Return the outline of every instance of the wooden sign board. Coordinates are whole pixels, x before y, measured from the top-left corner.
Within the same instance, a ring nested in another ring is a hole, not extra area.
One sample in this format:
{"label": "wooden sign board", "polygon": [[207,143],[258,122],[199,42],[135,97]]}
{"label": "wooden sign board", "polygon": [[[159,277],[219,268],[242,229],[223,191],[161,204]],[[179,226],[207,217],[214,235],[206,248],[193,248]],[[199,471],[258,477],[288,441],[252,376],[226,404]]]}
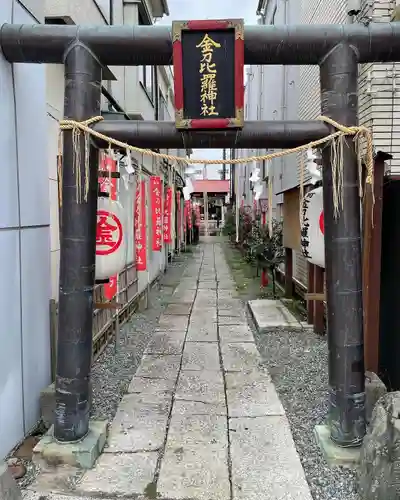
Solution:
{"label": "wooden sign board", "polygon": [[211,129],[242,128],[244,119],[244,20],[207,20],[205,21],[175,21],[172,26],[173,36],[173,53],[176,129]]}

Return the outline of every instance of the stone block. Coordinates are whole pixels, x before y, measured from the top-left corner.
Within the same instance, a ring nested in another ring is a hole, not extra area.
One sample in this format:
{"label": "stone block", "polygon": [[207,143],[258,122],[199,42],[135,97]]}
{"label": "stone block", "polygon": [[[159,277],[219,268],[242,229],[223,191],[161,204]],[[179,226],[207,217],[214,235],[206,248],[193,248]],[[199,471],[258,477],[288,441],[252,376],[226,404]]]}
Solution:
{"label": "stone block", "polygon": [[173,355],[177,355],[181,354],[183,350],[183,346],[186,334],[186,331],[171,330],[173,331],[161,332],[155,332],[147,347],[146,346],[145,354]]}
{"label": "stone block", "polygon": [[165,438],[168,418],[172,402],[172,393],[168,394],[158,395],[129,394],[124,396],[120,403],[116,414],[110,429],[107,445],[104,451],[108,453],[135,452],[142,452],[156,451],[162,448]]}
{"label": "stone block", "polygon": [[0,500],[21,500],[22,498],[21,492],[17,484],[8,470],[7,464],[1,461],[0,462]]}
{"label": "stone block", "polygon": [[76,488],[76,492],[89,497],[110,498],[126,497],[133,498],[139,495],[143,495],[148,498],[147,494],[154,485],[153,481],[157,465],[158,453],[154,452],[146,453],[110,454],[106,453],[101,456],[92,470],[86,472],[81,481]]}
{"label": "stone block", "polygon": [[89,431],[85,438],[75,443],[61,443],[55,440],[53,434],[53,428],[52,426],[35,447],[33,451],[33,461],[39,465],[46,467],[47,466],[68,465],[84,469],[90,469],[94,464],[101,453],[105,445],[107,437],[107,421],[91,421],[89,425]]}
{"label": "stone block", "polygon": [[175,382],[177,378],[180,366],[181,356],[177,355],[152,355],[148,354],[143,356],[141,363],[136,373],[136,377],[140,377],[172,380]]}
{"label": "stone block", "polygon": [[193,342],[189,342],[185,344],[183,355],[182,370],[193,370],[197,371],[208,370],[220,370],[220,365],[218,343]]}
{"label": "stone block", "polygon": [[170,303],[166,308],[164,312],[165,315],[184,316],[189,316],[191,311],[192,305],[191,303]]}
{"label": "stone block", "polygon": [[294,500],[313,500],[311,495],[298,454],[293,441],[287,419],[283,416],[270,416],[254,418],[237,418],[229,420],[231,448],[232,478],[233,499],[259,500],[260,498]]}
{"label": "stone block", "polygon": [[226,371],[249,371],[253,370],[259,366],[261,362],[261,357],[254,343],[247,342],[249,343],[225,343],[221,345],[221,349],[224,369]]}
{"label": "stone block", "polygon": [[375,373],[367,371],[365,375],[366,404],[366,420],[368,424],[371,421],[373,409],[380,398],[386,394],[387,390],[385,384],[381,380]]}
{"label": "stone block", "polygon": [[238,343],[254,342],[254,338],[252,333],[250,329],[247,324],[239,325],[225,325],[219,324],[219,335],[221,344],[240,342]]}
{"label": "stone block", "polygon": [[285,306],[281,301],[277,300],[259,299],[261,300],[253,300],[248,302],[248,306],[250,313],[251,313],[259,333],[283,328],[293,330],[291,331],[303,330],[302,326],[299,321]]}
{"label": "stone block", "polygon": [[161,467],[157,488],[157,493],[159,497],[171,499],[224,500],[230,500],[230,487],[226,447],[219,444],[208,445],[202,444],[195,446],[173,446],[167,446]]}
{"label": "stone block", "polygon": [[190,322],[186,339],[187,342],[218,342],[217,323],[212,320],[210,322],[208,319],[204,318],[202,322]]}
{"label": "stone block", "polygon": [[176,381],[174,379],[156,378],[151,378],[134,376],[131,381],[128,389],[128,393],[146,394],[150,395],[161,394],[171,392],[174,390]]}
{"label": "stone block", "polygon": [[159,319],[158,330],[176,330],[183,331],[187,329],[188,323],[188,316],[178,316],[162,314]]}
{"label": "stone block", "polygon": [[377,403],[372,413],[372,418],[362,445],[359,469],[359,492],[361,500],[397,500],[399,496],[400,472],[400,392],[391,392],[382,397]]}
{"label": "stone block", "polygon": [[330,439],[330,428],[326,425],[317,425],[314,430],[316,441],[320,448],[329,467],[336,467],[338,466],[350,468],[356,467],[360,460],[360,453],[361,449],[360,447],[348,448],[339,447]]}
{"label": "stone block", "polygon": [[283,407],[279,399],[272,381],[268,374],[260,369],[249,372],[234,372],[226,374],[226,387],[228,407],[228,414],[230,418],[239,417],[259,417],[271,415],[285,415]]}
{"label": "stone block", "polygon": [[186,371],[182,370],[179,377],[175,397],[175,405],[177,401],[186,401],[200,402],[208,406],[220,406],[225,411],[225,400],[224,383],[222,373],[219,371]]}

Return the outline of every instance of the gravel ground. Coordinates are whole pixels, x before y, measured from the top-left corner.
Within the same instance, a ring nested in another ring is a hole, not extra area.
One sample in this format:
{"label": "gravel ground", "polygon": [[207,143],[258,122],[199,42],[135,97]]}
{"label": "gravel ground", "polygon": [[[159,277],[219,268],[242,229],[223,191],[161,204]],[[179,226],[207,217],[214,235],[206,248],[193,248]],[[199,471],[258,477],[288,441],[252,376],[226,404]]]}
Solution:
{"label": "gravel ground", "polygon": [[298,333],[283,330],[279,332],[272,332],[260,335],[255,332],[255,338],[262,357],[270,373],[285,410],[290,423],[293,436],[314,500],[358,500],[356,474],[352,471],[338,467],[332,469],[327,466],[314,437],[314,426],[323,423],[327,413],[327,390],[328,383],[327,360],[327,343],[325,338],[319,337],[310,332]]}
{"label": "gravel ground", "polygon": [[[121,327],[119,347],[115,353],[115,342],[110,343],[95,362],[92,371],[92,410],[91,415],[93,419],[106,420],[112,420],[116,412],[119,402],[127,391],[128,386],[140,363],[144,351],[158,322],[159,317],[166,306],[174,288],[171,283],[177,284],[192,254],[183,254],[169,266],[166,274],[161,279],[161,287],[155,286],[150,292],[150,308],[142,312],[136,312],[127,323]],[[26,474],[17,481],[22,489],[28,487],[39,473],[38,467],[29,460],[21,460],[26,468]]]}

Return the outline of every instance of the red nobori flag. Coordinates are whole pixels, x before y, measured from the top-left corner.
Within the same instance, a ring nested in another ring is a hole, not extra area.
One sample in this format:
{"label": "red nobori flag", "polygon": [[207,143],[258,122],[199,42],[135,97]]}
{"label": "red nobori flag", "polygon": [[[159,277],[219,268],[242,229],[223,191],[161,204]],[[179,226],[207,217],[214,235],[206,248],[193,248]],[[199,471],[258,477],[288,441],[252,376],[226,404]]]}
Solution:
{"label": "red nobori flag", "polygon": [[191,229],[192,229],[192,203],[189,199],[188,204],[188,228]]}
{"label": "red nobori flag", "polygon": [[160,251],[162,247],[162,212],[161,191],[162,189],[161,178],[157,176],[150,176],[150,202],[152,222],[152,250],[156,251]]}
{"label": "red nobori flag", "polygon": [[184,231],[186,234],[187,229],[189,214],[189,210],[190,202],[189,200],[185,200],[184,205]]}
{"label": "red nobori flag", "polygon": [[177,219],[177,232],[179,244],[180,244],[181,238],[181,197],[180,192],[177,192],[176,195],[176,199]]}
{"label": "red nobori flag", "polygon": [[[117,179],[110,176],[105,177],[99,177],[98,181],[101,194],[102,193],[108,193],[111,200],[117,200]],[[116,296],[117,292],[118,275],[114,275],[109,277],[109,283],[103,284],[104,295],[107,300],[111,300]],[[100,171],[104,171],[110,173],[117,171],[117,162],[107,155],[103,154],[101,159],[100,166]]]}
{"label": "red nobori flag", "polygon": [[163,230],[163,234],[164,242],[169,244],[172,243],[171,224],[171,220],[172,198],[172,188],[168,187],[166,191],[166,196],[164,206],[164,213]]}
{"label": "red nobori flag", "polygon": [[136,189],[135,209],[134,224],[136,265],[137,271],[145,271],[147,267],[146,229],[146,202],[145,198],[146,190],[146,186],[145,181],[138,181]]}
{"label": "red nobori flag", "polygon": [[200,225],[201,217],[200,210],[200,206],[198,205],[196,205],[195,209],[196,221],[195,219],[195,224],[198,228]]}

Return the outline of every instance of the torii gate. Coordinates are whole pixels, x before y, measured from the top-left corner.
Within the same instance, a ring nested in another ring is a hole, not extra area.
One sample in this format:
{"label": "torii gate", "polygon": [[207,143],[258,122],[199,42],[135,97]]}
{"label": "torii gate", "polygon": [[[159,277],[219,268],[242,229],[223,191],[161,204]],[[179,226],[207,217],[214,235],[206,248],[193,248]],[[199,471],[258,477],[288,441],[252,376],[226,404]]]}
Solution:
{"label": "torii gate", "polygon": [[[354,141],[349,138],[344,149],[343,209],[335,219],[331,193],[332,185],[331,152],[329,146],[323,149],[323,169],[327,298],[328,306],[329,375],[331,439],[341,446],[358,446],[365,435],[365,405],[361,260],[360,209],[357,168]],[[61,442],[75,442],[87,434],[89,426],[93,303],[98,159],[96,147],[106,146],[100,142],[91,145],[89,189],[87,199],[82,202],[77,201],[76,185],[84,186],[86,179],[84,169],[76,173],[73,168],[73,157],[77,152],[84,162],[84,139],[80,137],[77,150],[73,148],[72,131],[67,131],[64,135],[62,192],[63,198],[60,279],[58,354],[56,381],[56,413],[54,437]],[[171,29],[163,26],[64,26],[3,24],[0,33],[0,46],[6,59],[12,63],[63,63],[65,67],[65,118],[81,121],[100,114],[102,71],[106,65],[136,66],[141,65],[170,65],[173,52]],[[362,25],[247,26],[244,32],[244,63],[250,64],[320,65],[322,114],[346,126],[357,125],[357,80],[359,63],[400,61],[400,23],[372,24]],[[223,148],[231,146],[235,136],[237,148],[288,148],[321,138],[334,131],[333,127],[317,121],[275,122],[247,122],[241,132],[194,132],[186,134],[185,142],[173,123],[105,121],[92,126],[98,131],[136,146],[148,148]]]}

